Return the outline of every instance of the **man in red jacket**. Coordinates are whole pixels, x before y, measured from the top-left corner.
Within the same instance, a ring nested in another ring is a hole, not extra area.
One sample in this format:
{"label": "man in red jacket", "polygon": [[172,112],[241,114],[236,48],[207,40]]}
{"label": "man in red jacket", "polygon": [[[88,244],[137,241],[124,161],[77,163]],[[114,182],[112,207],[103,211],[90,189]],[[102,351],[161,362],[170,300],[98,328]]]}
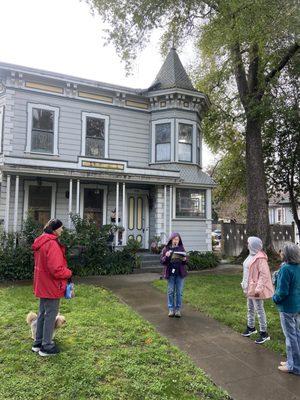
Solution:
{"label": "man in red jacket", "polygon": [[59,350],[52,339],[54,330],[55,322],[59,309],[60,298],[64,297],[67,281],[72,275],[72,271],[68,268],[65,253],[65,247],[57,240],[63,230],[63,225],[61,221],[57,219],[52,219],[46,225],[44,229],[44,233],[35,239],[33,246],[35,266],[34,269],[34,293],[36,297],[40,298],[39,310],[37,324],[36,339],[31,350],[37,352],[42,356],[48,356],[58,354]]}

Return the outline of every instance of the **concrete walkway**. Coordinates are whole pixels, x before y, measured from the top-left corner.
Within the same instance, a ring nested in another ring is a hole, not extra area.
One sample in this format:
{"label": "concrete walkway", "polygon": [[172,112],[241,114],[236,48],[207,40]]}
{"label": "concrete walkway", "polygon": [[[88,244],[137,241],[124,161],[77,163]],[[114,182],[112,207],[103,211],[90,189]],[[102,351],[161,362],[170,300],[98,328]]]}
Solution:
{"label": "concrete walkway", "polygon": [[158,274],[145,274],[79,279],[83,283],[91,283],[102,286],[110,290],[147,320],[155,326],[158,331],[191,357],[197,366],[204,370],[216,384],[224,388],[236,400],[300,400],[300,377],[279,372],[277,367],[282,359],[280,356],[233,331],[229,328],[195,310],[191,306],[184,305],[182,319],[167,318],[166,296],[151,285],[152,280],[160,278]]}

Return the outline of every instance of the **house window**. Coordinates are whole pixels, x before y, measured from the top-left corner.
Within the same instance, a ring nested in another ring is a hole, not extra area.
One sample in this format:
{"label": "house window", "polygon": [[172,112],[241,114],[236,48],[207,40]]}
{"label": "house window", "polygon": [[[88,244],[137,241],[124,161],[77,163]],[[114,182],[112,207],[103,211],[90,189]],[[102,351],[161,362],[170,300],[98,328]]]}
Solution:
{"label": "house window", "polygon": [[277,211],[277,223],[279,224],[283,224],[285,221],[285,216],[284,209],[282,208],[278,208]]}
{"label": "house window", "polygon": [[196,139],[197,143],[196,150],[196,161],[199,166],[201,163],[201,138],[199,129],[197,129],[197,134]]}
{"label": "house window", "polygon": [[106,223],[107,196],[107,187],[102,185],[84,184],[81,186],[80,209],[80,214],[81,218],[86,218],[90,220],[95,222],[97,226],[101,226]]}
{"label": "house window", "polygon": [[108,129],[109,117],[98,114],[87,113],[83,113],[82,122],[83,120],[82,139],[82,156],[85,156],[97,158],[108,158]]}
{"label": "house window", "polygon": [[192,154],[193,132],[193,125],[183,123],[179,123],[178,134],[178,160],[181,161],[192,162]]}
{"label": "house window", "polygon": [[95,222],[97,226],[101,226],[103,223],[103,190],[91,188],[84,188],[84,204],[83,217]]}
{"label": "house window", "polygon": [[26,152],[42,153],[54,155],[58,155],[58,124],[59,110],[58,108],[40,104],[28,104],[28,115],[27,138]]}
{"label": "house window", "polygon": [[4,106],[1,106],[0,109],[0,153],[2,153],[3,149],[3,144],[2,146],[3,138],[3,132],[2,134],[3,130],[4,116]]}
{"label": "house window", "polygon": [[156,124],[155,127],[155,161],[170,161],[171,157],[171,123],[162,123],[160,124]]}
{"label": "house window", "polygon": [[186,217],[191,218],[191,217],[202,218],[206,218],[206,203],[205,190],[196,189],[176,188],[176,218],[182,218]]}
{"label": "house window", "polygon": [[24,211],[24,220],[28,215],[28,213],[32,214],[33,218],[37,221],[44,226],[51,218],[54,218],[55,208],[55,193],[56,185],[55,183],[41,182],[40,183],[27,181],[25,184]]}

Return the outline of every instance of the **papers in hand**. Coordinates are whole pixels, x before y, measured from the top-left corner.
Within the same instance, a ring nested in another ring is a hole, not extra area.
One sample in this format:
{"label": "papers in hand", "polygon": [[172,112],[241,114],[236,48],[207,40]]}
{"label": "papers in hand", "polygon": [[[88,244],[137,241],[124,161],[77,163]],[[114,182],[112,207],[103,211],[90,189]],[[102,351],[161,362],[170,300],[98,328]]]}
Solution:
{"label": "papers in hand", "polygon": [[182,252],[178,251],[174,251],[173,255],[174,254],[179,255],[183,257],[186,257],[186,252],[180,251]]}

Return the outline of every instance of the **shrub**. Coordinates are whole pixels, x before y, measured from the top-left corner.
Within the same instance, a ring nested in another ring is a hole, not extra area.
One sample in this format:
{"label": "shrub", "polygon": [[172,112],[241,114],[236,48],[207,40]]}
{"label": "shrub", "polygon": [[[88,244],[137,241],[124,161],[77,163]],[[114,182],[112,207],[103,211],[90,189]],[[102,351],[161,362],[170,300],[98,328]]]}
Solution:
{"label": "shrub", "polygon": [[213,268],[217,266],[219,261],[218,257],[212,252],[208,252],[190,251],[188,254],[188,269],[192,271],[193,270],[200,270]]}
{"label": "shrub", "polygon": [[[100,228],[92,221],[80,218],[78,215],[73,215],[72,219],[74,226],[74,230],[69,230],[65,228],[60,240],[67,248],[67,255],[68,263],[74,274],[80,276],[94,275],[125,274],[131,273],[136,262],[135,249],[136,245],[132,248],[133,254],[130,250],[130,247],[120,251],[112,252],[108,246],[110,234],[115,231],[115,227],[111,225],[106,225]],[[32,279],[34,262],[31,246],[35,238],[40,235],[42,231],[42,227],[29,215],[24,222],[22,231],[18,234],[2,234],[0,237],[0,280],[17,280]]]}

